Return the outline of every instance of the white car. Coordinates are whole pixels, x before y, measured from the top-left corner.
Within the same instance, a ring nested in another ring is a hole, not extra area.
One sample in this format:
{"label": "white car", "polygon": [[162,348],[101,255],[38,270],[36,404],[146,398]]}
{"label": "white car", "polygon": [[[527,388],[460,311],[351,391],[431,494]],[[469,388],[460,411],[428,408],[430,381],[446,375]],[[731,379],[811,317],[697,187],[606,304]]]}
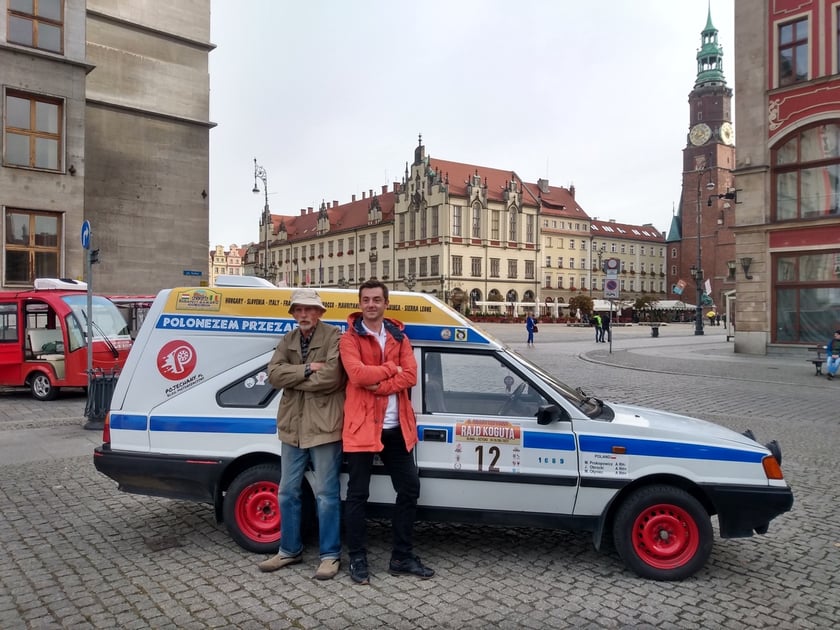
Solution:
{"label": "white car", "polygon": [[[679,580],[696,573],[709,558],[713,541],[712,516],[717,516],[721,537],[743,537],[767,532],[770,520],[792,508],[793,495],[781,472],[781,451],[774,442],[762,447],[749,432],[741,434],[702,420],[600,400],[568,386],[497,341],[428,294],[391,291],[388,315],[405,322],[421,375],[412,395],[419,431],[415,456],[422,480],[417,519],[584,530],[591,531],[597,548],[610,536],[627,567],[645,578]],[[213,289],[181,288],[163,291],[154,302],[118,382],[100,446],[95,449],[94,464],[124,491],[210,503],[238,545],[257,553],[275,552],[280,541],[277,485],[280,475],[280,448],[274,419],[281,394],[268,384],[265,370],[279,336],[295,325],[287,313],[291,289],[222,287]],[[346,328],[346,316],[356,309],[357,294],[352,290],[318,289],[328,309],[324,320]],[[385,515],[394,503],[394,490],[385,474],[372,477],[369,514]]]}

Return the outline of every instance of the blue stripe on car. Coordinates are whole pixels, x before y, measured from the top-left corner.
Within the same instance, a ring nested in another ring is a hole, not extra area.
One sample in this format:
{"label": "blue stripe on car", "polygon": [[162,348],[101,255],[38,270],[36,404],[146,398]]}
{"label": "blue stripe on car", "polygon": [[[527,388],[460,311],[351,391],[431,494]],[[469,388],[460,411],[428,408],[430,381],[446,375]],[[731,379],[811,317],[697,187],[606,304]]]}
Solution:
{"label": "blue stripe on car", "polygon": [[580,452],[614,453],[614,447],[624,448],[627,455],[724,461],[757,463],[761,461],[765,454],[760,452],[697,444],[638,439],[631,439],[615,436],[605,436],[579,435]]}
{"label": "blue stripe on car", "polygon": [[550,450],[575,451],[576,449],[573,434],[560,434],[529,432],[524,432],[523,443],[523,448],[534,448]]}

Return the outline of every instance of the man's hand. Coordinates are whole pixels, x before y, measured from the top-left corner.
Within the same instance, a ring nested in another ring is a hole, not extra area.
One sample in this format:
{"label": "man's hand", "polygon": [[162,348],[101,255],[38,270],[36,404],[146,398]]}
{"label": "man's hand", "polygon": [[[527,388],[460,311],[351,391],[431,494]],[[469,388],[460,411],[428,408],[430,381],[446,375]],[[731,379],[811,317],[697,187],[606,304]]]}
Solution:
{"label": "man's hand", "polygon": [[311,362],[313,363],[309,363],[310,369],[312,372],[316,372],[323,368],[326,364],[323,362]]}
{"label": "man's hand", "polygon": [[370,385],[364,387],[366,389],[373,392],[377,391],[381,385],[378,383]]}

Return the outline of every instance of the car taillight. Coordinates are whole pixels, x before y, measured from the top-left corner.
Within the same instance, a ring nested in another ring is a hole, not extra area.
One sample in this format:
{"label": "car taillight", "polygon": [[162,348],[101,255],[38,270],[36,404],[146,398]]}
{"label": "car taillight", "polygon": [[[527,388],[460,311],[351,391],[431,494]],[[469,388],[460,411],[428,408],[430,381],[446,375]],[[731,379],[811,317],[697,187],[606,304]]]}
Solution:
{"label": "car taillight", "polygon": [[779,461],[772,455],[767,455],[762,460],[763,468],[768,479],[782,480],[784,478]]}
{"label": "car taillight", "polygon": [[104,422],[102,439],[104,444],[110,444],[110,412],[107,412],[105,418]]}

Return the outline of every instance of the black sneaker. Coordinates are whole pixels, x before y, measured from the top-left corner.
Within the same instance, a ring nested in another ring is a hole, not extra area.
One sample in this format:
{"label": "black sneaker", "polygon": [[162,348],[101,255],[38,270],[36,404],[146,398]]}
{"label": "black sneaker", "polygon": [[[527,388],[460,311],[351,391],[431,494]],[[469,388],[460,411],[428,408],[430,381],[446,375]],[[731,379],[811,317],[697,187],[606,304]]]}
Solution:
{"label": "black sneaker", "polygon": [[368,564],[365,557],[359,557],[361,558],[351,559],[349,570],[351,578],[355,583],[363,585],[369,584],[369,577]]}
{"label": "black sneaker", "polygon": [[827,374],[827,379],[829,380],[833,380],[834,378],[833,374],[829,374],[831,373]]}
{"label": "black sneaker", "polygon": [[389,565],[389,573],[396,576],[405,575],[414,575],[423,579],[428,579],[434,576],[434,570],[423,565],[418,556],[412,556],[402,560],[391,559]]}

